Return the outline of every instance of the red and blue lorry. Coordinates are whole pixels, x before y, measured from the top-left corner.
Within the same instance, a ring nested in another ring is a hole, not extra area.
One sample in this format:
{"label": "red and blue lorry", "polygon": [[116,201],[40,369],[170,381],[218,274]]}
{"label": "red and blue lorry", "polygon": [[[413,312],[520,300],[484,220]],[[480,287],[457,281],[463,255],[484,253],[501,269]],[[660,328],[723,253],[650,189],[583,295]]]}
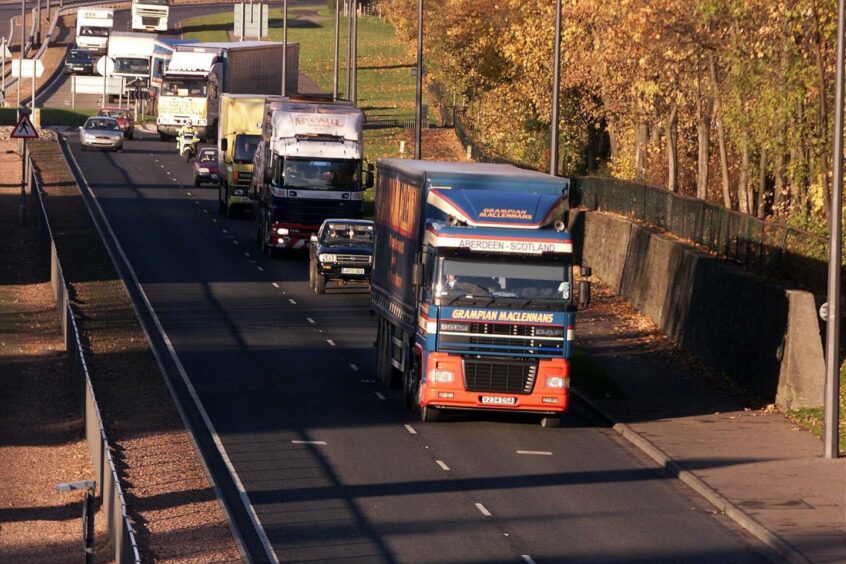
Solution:
{"label": "red and blue lorry", "polygon": [[[437,418],[442,410],[500,410],[538,414],[543,426],[557,426],[569,403],[570,363],[574,353],[573,242],[562,218],[568,206],[569,180],[507,165],[384,159],[377,163],[374,266],[372,273],[371,307],[377,316],[377,378],[386,385],[404,387],[407,404],[417,411],[423,422]],[[591,291],[583,281],[579,296],[586,301]]]}

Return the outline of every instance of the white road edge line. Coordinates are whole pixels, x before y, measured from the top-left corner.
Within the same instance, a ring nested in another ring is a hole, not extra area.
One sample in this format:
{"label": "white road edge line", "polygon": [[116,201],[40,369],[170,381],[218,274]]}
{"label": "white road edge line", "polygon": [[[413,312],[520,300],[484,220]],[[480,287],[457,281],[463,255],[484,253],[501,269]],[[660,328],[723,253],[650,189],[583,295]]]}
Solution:
{"label": "white road edge line", "polygon": [[354,371],[358,371],[359,370],[356,364],[352,363],[349,364],[350,368]]}
{"label": "white road edge line", "polygon": [[324,441],[308,440],[291,440],[292,444],[301,444],[320,445],[324,445],[328,444]]}
{"label": "white road edge line", "polygon": [[378,398],[383,401],[387,400],[386,399],[386,398],[382,393],[378,392],[374,392],[377,397]]}
{"label": "white road edge line", "polygon": [[516,452],[517,454],[526,455],[530,455],[551,456],[553,452],[547,451],[533,451],[521,450],[517,450]]}
{"label": "white road edge line", "polygon": [[[441,460],[435,460],[439,467],[440,467],[445,471],[450,471],[450,469],[446,463]],[[477,504],[478,507],[481,504]],[[481,507],[484,507],[482,505],[480,508],[481,511]]]}
{"label": "white road edge line", "polygon": [[[276,564],[280,562],[267,536],[266,532],[226,451],[224,446],[194,388],[170,340],[140,283],[136,274],[98,200],[91,189],[68,144],[68,152],[78,170],[106,228],[109,233],[116,248],[120,254],[136,288],[143,299],[144,303],[172,358],[182,379],[204,422],[233,480],[262,545],[269,559]],[[179,403],[175,392],[169,380],[165,379],[183,421],[187,421],[187,417]],[[156,348],[151,346],[154,356],[158,357]],[[207,470],[210,481],[214,485],[210,472]],[[142,323],[140,325],[146,334],[146,329]],[[134,301],[130,299],[130,303],[136,308]],[[221,505],[225,508],[226,504],[221,501]],[[230,523],[234,528],[234,524],[230,519]]]}
{"label": "white road edge line", "polygon": [[492,515],[483,504],[476,502],[478,503],[475,503],[476,508],[485,516],[490,516]]}
{"label": "white road edge line", "polygon": [[410,425],[409,424],[405,424],[404,426],[407,431],[412,435],[417,434],[416,430]]}

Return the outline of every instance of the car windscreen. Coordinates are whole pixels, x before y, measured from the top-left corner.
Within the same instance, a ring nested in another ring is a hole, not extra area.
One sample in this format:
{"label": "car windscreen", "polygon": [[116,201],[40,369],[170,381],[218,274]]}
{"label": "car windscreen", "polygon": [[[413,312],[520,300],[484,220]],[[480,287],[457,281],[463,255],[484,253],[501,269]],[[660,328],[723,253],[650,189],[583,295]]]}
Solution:
{"label": "car windscreen", "polygon": [[373,245],[373,226],[366,224],[357,224],[329,223],[324,228],[321,242],[325,244],[336,245]]}
{"label": "car windscreen", "polygon": [[101,110],[100,114],[108,117],[125,119],[129,116],[126,110]]}
{"label": "car windscreen", "polygon": [[111,119],[90,119],[86,121],[84,128],[87,130],[119,130],[119,125],[115,120]]}
{"label": "car windscreen", "polygon": [[69,52],[67,59],[71,61],[83,63],[88,63],[92,62],[92,60],[89,52],[85,51],[73,51],[73,50]]}
{"label": "car windscreen", "polygon": [[83,36],[92,37],[108,37],[109,33],[109,28],[99,27],[94,27],[84,26],[79,30],[79,35]]}
{"label": "car windscreen", "polygon": [[202,150],[197,157],[197,161],[202,162],[217,162],[217,155],[215,151]]}

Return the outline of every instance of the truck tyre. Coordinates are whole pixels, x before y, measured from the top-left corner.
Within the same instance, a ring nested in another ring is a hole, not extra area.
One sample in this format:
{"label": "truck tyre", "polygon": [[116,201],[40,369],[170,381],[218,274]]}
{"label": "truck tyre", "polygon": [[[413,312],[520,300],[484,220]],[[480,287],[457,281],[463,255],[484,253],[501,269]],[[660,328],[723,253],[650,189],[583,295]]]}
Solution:
{"label": "truck tyre", "polygon": [[326,288],[326,276],[315,272],[315,278],[314,287],[315,291],[319,294],[325,294]]}
{"label": "truck tyre", "polygon": [[193,183],[194,187],[199,187],[200,185],[199,177],[195,174],[193,177]]}
{"label": "truck tyre", "polygon": [[561,416],[546,416],[541,419],[541,426],[544,428],[556,428],[560,427],[561,423]]}
{"label": "truck tyre", "polygon": [[388,349],[385,345],[386,339],[386,323],[383,319],[379,319],[378,323],[376,349],[377,359],[376,365],[377,373],[377,379],[384,385],[389,385],[389,378],[387,375],[388,371],[389,361],[387,357],[388,353]]}

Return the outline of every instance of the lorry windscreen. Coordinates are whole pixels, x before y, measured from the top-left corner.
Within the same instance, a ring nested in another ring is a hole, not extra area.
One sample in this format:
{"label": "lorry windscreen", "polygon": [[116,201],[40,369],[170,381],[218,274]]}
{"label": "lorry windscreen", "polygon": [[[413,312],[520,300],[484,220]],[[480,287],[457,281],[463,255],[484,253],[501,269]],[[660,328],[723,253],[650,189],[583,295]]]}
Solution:
{"label": "lorry windscreen", "polygon": [[305,190],[330,190],[353,191],[362,189],[359,182],[359,162],[351,160],[320,160],[287,158],[284,162],[281,183],[288,188],[297,188]]}
{"label": "lorry windscreen", "polygon": [[161,5],[166,6],[169,4],[169,0],[133,0],[133,4],[140,5]]}
{"label": "lorry windscreen", "polygon": [[149,74],[150,66],[149,60],[144,58],[139,58],[119,57],[114,59],[114,72],[121,73]]}
{"label": "lorry windscreen", "polygon": [[252,163],[255,152],[261,137],[260,135],[253,135],[241,134],[236,137],[233,159],[235,163],[241,164],[248,163]]}
{"label": "lorry windscreen", "polygon": [[79,31],[79,36],[96,37],[108,37],[110,28],[106,27],[97,27],[83,26]]}
{"label": "lorry windscreen", "polygon": [[206,97],[206,82],[202,79],[165,79],[163,83],[162,90],[163,95],[184,97],[195,96]]}
{"label": "lorry windscreen", "polygon": [[440,305],[445,305],[460,297],[467,296],[489,298],[495,301],[502,299],[570,301],[571,295],[570,269],[561,260],[543,259],[527,259],[505,256],[488,256],[484,258],[440,258],[433,274],[433,288],[434,294]]}

